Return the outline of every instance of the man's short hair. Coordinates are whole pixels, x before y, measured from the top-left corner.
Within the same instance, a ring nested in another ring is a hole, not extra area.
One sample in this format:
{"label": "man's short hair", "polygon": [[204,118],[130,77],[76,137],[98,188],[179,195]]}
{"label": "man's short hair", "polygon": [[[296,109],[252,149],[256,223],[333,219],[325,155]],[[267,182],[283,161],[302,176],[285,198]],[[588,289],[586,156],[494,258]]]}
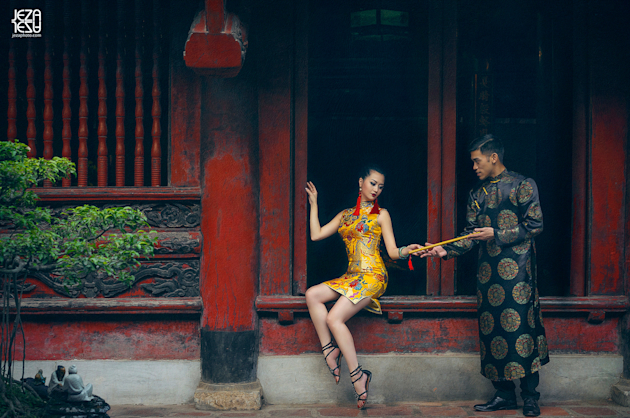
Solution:
{"label": "man's short hair", "polygon": [[496,152],[498,156],[499,161],[503,162],[504,152],[504,147],[502,141],[496,137],[491,134],[488,134],[481,137],[475,139],[470,143],[468,151],[472,153],[478,149],[483,155],[489,156]]}

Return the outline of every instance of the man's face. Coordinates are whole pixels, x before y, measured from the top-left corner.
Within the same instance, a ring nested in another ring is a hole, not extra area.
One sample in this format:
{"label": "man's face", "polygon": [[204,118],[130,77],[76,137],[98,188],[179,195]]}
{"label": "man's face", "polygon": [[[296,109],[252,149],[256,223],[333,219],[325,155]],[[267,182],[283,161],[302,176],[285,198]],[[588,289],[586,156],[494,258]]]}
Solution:
{"label": "man's face", "polygon": [[482,154],[480,150],[476,150],[471,153],[471,159],[473,163],[473,169],[477,175],[480,180],[484,180],[491,175],[494,168],[494,160],[497,154],[487,155]]}

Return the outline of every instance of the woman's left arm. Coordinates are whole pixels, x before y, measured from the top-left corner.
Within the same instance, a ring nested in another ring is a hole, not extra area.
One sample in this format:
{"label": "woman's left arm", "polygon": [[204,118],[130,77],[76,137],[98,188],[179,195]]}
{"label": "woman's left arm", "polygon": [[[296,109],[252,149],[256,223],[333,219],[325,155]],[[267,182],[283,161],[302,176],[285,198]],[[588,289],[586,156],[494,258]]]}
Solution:
{"label": "woman's left arm", "polygon": [[[383,238],[389,257],[393,260],[397,260],[401,258],[400,255],[405,259],[409,255],[409,251],[420,248],[422,247],[417,244],[411,244],[405,247],[403,247],[399,255],[399,250],[396,244],[390,215],[386,209],[381,209],[379,214],[377,220],[381,228]],[[419,256],[421,252],[417,252],[412,255]]]}

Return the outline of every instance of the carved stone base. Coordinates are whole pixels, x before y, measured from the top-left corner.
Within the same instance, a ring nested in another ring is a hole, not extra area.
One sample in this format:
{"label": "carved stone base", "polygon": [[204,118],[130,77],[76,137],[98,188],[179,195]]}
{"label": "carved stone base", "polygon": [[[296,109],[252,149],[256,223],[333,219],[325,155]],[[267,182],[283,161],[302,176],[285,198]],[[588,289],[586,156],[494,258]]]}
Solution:
{"label": "carved stone base", "polygon": [[213,384],[200,382],[194,394],[195,408],[202,410],[257,410],[261,409],[263,395],[261,383],[257,379],[256,382],[228,384]]}

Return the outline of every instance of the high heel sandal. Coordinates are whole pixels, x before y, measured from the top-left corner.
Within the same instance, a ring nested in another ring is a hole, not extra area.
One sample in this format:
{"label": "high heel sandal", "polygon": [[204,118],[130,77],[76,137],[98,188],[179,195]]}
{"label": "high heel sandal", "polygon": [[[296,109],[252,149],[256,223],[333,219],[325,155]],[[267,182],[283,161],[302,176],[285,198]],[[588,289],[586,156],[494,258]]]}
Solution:
{"label": "high heel sandal", "polygon": [[[364,409],[367,404],[369,385],[371,381],[372,376],[371,372],[367,370],[363,370],[361,365],[357,365],[359,366],[353,371],[350,374],[351,379],[355,377],[357,379],[352,380],[353,388],[355,392],[355,396],[358,402],[363,401],[364,403],[362,407],[356,406],[360,409]],[[357,393],[354,387],[354,383],[358,381],[362,378],[365,373],[367,375],[367,379],[365,385],[365,391],[360,394]],[[365,399],[360,398],[365,394]]]}
{"label": "high heel sandal", "polygon": [[[340,370],[341,360],[343,355],[340,350],[339,351],[339,355],[336,360],[336,367],[331,369],[327,362],[327,358],[330,354],[334,352],[334,349],[340,349],[338,346],[335,346],[332,341],[332,340],[322,348],[322,351],[325,355],[324,360],[326,365],[329,369],[330,372],[336,380],[336,384],[339,384],[340,378],[340,373],[335,375],[335,371]],[[329,350],[327,354],[324,351]]]}

